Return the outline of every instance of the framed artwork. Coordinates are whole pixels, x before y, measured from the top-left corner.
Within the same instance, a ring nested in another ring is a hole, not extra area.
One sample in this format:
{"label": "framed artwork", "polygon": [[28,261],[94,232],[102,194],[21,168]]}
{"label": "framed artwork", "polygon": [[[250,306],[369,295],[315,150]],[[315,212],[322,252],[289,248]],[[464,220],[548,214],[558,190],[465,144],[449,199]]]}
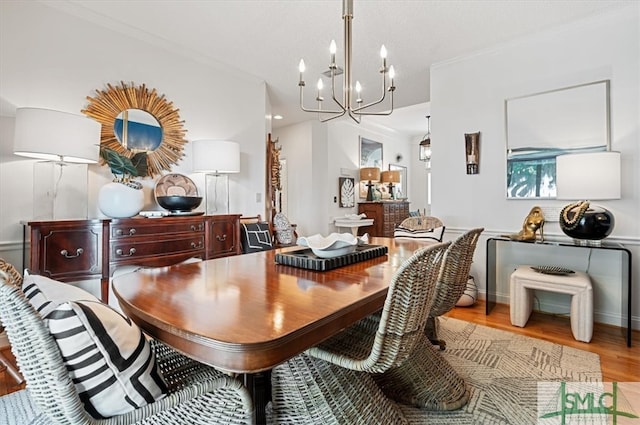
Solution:
{"label": "framed artwork", "polygon": [[408,199],[408,184],[407,171],[407,167],[395,164],[389,164],[389,170],[398,170],[400,173],[400,183],[395,184],[394,187],[395,195],[396,199]]}
{"label": "framed artwork", "polygon": [[355,190],[356,190],[354,182],[355,182],[354,178],[350,177],[339,177],[339,208],[351,208],[355,206]]}
{"label": "framed artwork", "polygon": [[[382,170],[383,156],[383,145],[384,144],[359,136],[360,168],[369,167],[375,167]],[[359,182],[359,197],[363,199],[367,197],[368,188],[366,184],[368,182]]]}
{"label": "framed artwork", "polygon": [[507,161],[506,190],[507,199],[554,199],[556,195],[556,157],[560,155],[585,152],[606,151],[610,146],[610,80],[603,80],[511,98],[505,100],[506,153]]}

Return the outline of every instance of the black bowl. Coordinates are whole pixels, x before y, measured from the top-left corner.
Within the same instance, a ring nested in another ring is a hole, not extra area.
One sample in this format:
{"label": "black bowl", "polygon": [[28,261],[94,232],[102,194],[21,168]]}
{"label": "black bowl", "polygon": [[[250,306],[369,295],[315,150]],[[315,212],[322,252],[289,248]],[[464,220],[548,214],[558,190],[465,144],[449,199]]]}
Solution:
{"label": "black bowl", "polygon": [[158,204],[163,208],[168,210],[172,212],[188,212],[198,207],[201,203],[203,198],[196,196],[157,196],[156,199]]}

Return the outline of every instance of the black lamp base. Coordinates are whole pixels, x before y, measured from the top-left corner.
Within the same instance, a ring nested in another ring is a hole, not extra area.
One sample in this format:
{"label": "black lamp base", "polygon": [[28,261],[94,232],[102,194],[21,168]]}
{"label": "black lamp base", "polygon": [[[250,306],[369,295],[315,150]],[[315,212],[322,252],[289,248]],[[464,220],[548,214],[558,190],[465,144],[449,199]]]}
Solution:
{"label": "black lamp base", "polygon": [[612,213],[603,207],[590,205],[587,201],[566,205],[562,210],[559,219],[559,223],[562,231],[568,236],[574,239],[575,243],[579,245],[590,246],[597,246],[601,245],[601,240],[610,235],[614,228],[615,220]]}
{"label": "black lamp base", "polygon": [[368,188],[367,197],[366,196],[366,201],[372,201],[374,200],[373,191],[373,185],[370,180],[368,184],[367,183]]}

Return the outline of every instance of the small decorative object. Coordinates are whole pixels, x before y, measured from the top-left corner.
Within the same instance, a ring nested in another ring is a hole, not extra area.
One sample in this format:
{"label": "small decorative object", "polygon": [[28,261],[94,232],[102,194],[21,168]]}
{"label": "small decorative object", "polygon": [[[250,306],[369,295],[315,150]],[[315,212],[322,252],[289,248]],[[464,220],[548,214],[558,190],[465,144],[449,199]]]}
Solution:
{"label": "small decorative object", "polygon": [[367,201],[374,201],[374,186],[373,182],[378,182],[380,179],[380,169],[376,167],[366,167],[360,169],[360,181],[369,181],[366,185],[368,188],[366,198]]}
{"label": "small decorative object", "polygon": [[526,217],[523,223],[522,229],[518,234],[502,235],[512,240],[534,242],[537,240],[537,232],[540,231],[540,237],[541,241],[544,241],[543,230],[545,220],[543,212],[541,208],[537,206],[534,206]]}
{"label": "small decorative object", "polygon": [[274,231],[277,242],[282,245],[288,245],[293,244],[295,239],[294,230],[295,226],[291,224],[285,214],[279,212],[275,214],[273,219]]}
{"label": "small decorative object", "polygon": [[191,211],[199,206],[203,198],[198,195],[197,187],[193,181],[185,175],[174,173],[166,175],[159,179],[154,188],[154,195],[157,203],[163,208],[169,210],[170,215],[190,215],[203,214],[203,212],[193,212]]}
{"label": "small decorative object", "polygon": [[466,161],[466,166],[467,174],[478,174],[479,170],[479,144],[480,132],[476,132],[474,133],[465,133]]}
{"label": "small decorative object", "polygon": [[351,208],[355,206],[355,190],[354,179],[350,177],[339,177],[339,208]]}
{"label": "small decorative object", "polygon": [[135,216],[141,211],[144,205],[144,195],[141,184],[133,179],[136,177],[142,177],[147,175],[147,157],[146,152],[141,152],[134,154],[132,159],[120,154],[114,150],[101,145],[100,152],[100,156],[108,165],[114,176],[114,180],[101,188],[98,195],[98,205],[100,210],[109,217],[116,218],[123,218]]}
{"label": "small decorative object", "polygon": [[331,233],[329,236],[325,237],[319,234],[317,234],[307,237],[298,237],[297,244],[301,246],[309,247],[316,256],[322,258],[332,258],[350,253],[355,251],[357,245],[362,242],[368,241],[368,235],[366,238],[360,239],[350,233]]}
{"label": "small decorative object", "polygon": [[555,266],[531,266],[531,269],[539,273],[545,274],[556,275],[568,275],[576,273],[573,270]]}

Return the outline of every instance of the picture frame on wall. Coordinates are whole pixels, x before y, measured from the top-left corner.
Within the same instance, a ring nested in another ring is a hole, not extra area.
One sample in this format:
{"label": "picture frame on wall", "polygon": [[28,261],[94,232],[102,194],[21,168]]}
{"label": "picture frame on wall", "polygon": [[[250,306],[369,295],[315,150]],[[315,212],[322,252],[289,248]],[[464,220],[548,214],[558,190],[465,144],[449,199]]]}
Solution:
{"label": "picture frame on wall", "polygon": [[[360,136],[359,137],[360,168],[371,167],[375,167],[382,170],[383,158],[383,144],[379,142]],[[364,199],[367,197],[368,188],[366,182],[361,181],[359,184],[359,198]]]}
{"label": "picture frame on wall", "polygon": [[351,177],[339,177],[339,208],[351,208],[355,206],[355,194],[356,190],[355,183],[355,179]]}

